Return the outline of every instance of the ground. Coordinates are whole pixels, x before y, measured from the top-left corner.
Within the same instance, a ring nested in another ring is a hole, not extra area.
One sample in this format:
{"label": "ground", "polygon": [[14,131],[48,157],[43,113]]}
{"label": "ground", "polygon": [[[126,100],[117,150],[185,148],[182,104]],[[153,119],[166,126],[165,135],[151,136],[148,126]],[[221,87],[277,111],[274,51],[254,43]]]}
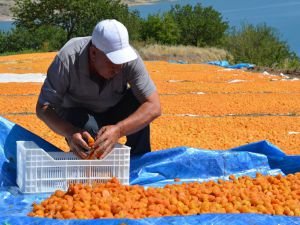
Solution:
{"label": "ground", "polygon": [[[274,144],[288,154],[300,154],[300,81],[296,79],[291,79],[281,76],[237,70],[230,70],[215,66],[203,64],[174,64],[161,61],[149,62],[145,63],[157,87],[161,100],[163,112],[162,116],[153,122],[151,126],[151,143],[154,150],[164,149],[179,146],[188,146],[216,150],[223,150],[262,140],[267,140]],[[35,115],[35,105],[42,83],[0,83],[0,115],[12,121],[21,125],[64,150],[69,150],[63,138],[50,131]],[[45,73],[56,53],[37,53],[12,56],[0,56],[0,73]]]}

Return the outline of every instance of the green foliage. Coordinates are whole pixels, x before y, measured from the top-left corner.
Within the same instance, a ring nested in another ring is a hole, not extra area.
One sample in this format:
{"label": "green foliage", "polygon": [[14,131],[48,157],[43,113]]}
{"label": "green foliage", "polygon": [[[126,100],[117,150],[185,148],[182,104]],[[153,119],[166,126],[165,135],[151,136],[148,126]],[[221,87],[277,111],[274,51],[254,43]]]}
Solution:
{"label": "green foliage", "polygon": [[295,56],[297,55],[292,54],[292,56],[288,58],[287,58],[279,64],[278,65],[277,67],[281,69],[288,70],[290,72],[294,71],[298,71],[299,73],[300,69],[300,61],[299,57]]}
{"label": "green foliage", "polygon": [[177,44],[180,37],[178,26],[174,19],[169,13],[166,13],[161,16],[158,14],[153,15],[149,15],[147,19],[143,24],[141,34],[141,38],[147,42],[153,43],[157,43],[173,45]]}
{"label": "green foliage", "polygon": [[65,32],[60,28],[52,26],[41,26],[34,31],[36,32],[31,32],[30,30],[20,27],[18,27],[9,32],[5,33],[0,33],[0,53],[11,52],[21,52],[30,50],[41,51],[53,51],[58,49],[64,44],[65,38]]}
{"label": "green foliage", "polygon": [[250,62],[255,64],[259,66],[278,67],[283,65],[287,60],[294,63],[298,60],[294,53],[290,52],[289,48],[286,42],[281,41],[275,29],[269,27],[265,24],[261,24],[256,26],[247,24],[243,24],[240,30],[234,28],[229,32],[225,42],[225,47],[233,56],[236,62]]}
{"label": "green foliage", "polygon": [[175,21],[177,21],[180,32],[180,36],[179,43],[185,45],[200,46],[198,47],[209,46],[215,46],[220,44],[224,36],[225,32],[228,28],[228,23],[223,21],[220,13],[215,10],[211,7],[202,7],[199,3],[192,7],[191,5],[187,5],[183,6],[177,5],[171,8],[170,13]]}
{"label": "green foliage", "polygon": [[142,39],[147,42],[165,44],[176,44],[198,46],[215,46],[220,44],[228,27],[227,22],[223,22],[220,13],[216,11],[211,7],[203,7],[199,4],[194,6],[188,5],[185,6],[175,5],[171,10],[161,15],[159,14],[149,15],[147,19],[143,24],[141,34]]}
{"label": "green foliage", "polygon": [[31,0],[15,0],[15,4],[12,10],[17,27],[25,28],[33,32],[41,26],[49,25],[63,29],[66,33],[66,41],[71,38],[77,36],[87,36],[91,34],[94,27],[101,19],[114,18],[124,23],[124,25],[128,27],[129,32],[133,39],[138,38],[139,16],[137,12],[129,12],[127,5],[123,4],[118,0],[92,0],[94,1],[86,0],[41,0],[37,1]]}

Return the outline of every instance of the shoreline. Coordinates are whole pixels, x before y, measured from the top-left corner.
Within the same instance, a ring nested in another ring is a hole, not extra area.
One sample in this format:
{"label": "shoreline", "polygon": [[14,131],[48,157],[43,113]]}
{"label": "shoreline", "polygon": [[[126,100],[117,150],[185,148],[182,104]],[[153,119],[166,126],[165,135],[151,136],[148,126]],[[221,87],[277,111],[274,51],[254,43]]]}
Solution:
{"label": "shoreline", "polygon": [[[149,1],[145,0],[141,0],[139,1],[133,1],[135,2],[127,1],[120,1],[123,3],[128,5],[128,7],[134,6],[145,5],[152,5],[157,3],[161,1],[162,0],[153,0]],[[166,1],[170,2],[173,0],[168,0]]]}
{"label": "shoreline", "polygon": [[13,22],[14,21],[13,18],[14,17],[4,16],[0,16],[0,22]]}

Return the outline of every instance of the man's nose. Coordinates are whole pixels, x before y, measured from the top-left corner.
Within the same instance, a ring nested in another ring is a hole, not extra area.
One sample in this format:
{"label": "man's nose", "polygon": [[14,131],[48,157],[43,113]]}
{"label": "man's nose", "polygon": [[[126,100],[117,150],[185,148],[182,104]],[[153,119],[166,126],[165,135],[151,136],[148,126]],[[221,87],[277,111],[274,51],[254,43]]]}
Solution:
{"label": "man's nose", "polygon": [[115,74],[120,72],[121,71],[121,67],[119,66],[115,67],[113,67],[112,70]]}

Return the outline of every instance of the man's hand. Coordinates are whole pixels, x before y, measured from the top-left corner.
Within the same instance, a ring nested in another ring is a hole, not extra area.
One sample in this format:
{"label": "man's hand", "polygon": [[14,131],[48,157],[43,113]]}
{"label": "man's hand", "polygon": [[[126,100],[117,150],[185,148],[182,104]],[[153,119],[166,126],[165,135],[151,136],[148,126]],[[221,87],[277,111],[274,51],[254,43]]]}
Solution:
{"label": "man's hand", "polygon": [[105,126],[100,129],[97,135],[96,140],[94,144],[94,154],[93,154],[96,158],[103,159],[106,155],[110,153],[114,146],[118,141],[121,136],[121,130],[119,126],[117,125],[107,125],[109,126]]}
{"label": "man's hand", "polygon": [[79,132],[76,132],[67,137],[66,137],[71,151],[72,151],[79,157],[83,159],[84,159],[88,156],[86,152],[90,150],[90,148],[88,144],[85,140],[87,140],[92,137],[91,136],[87,131],[81,132],[77,131]]}
{"label": "man's hand", "polygon": [[88,140],[90,136],[91,137],[89,133],[81,130],[70,123],[59,117],[55,110],[49,105],[43,105],[39,103],[37,103],[36,108],[36,113],[39,118],[43,121],[56,133],[66,138],[71,151],[73,151],[78,157],[82,158],[86,158],[87,156],[88,155],[84,152],[87,150],[88,151],[91,149],[88,145],[85,140]]}

